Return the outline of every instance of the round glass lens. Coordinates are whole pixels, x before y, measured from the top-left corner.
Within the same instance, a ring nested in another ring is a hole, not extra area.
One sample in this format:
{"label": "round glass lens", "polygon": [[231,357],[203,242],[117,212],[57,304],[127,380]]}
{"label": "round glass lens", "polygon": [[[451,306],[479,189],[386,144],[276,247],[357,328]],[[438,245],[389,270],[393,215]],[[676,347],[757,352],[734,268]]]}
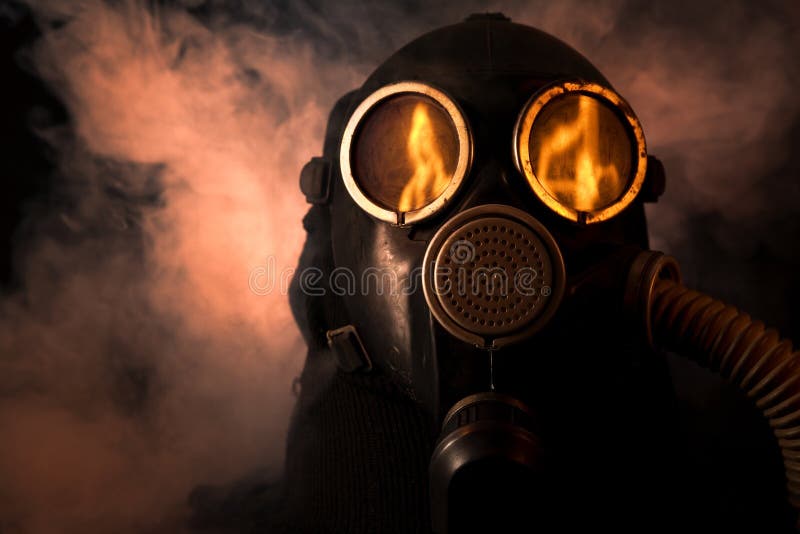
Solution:
{"label": "round glass lens", "polygon": [[392,211],[407,212],[422,208],[440,196],[451,182],[457,166],[459,153],[459,142],[455,125],[445,109],[429,97],[411,94],[399,94],[381,102],[367,114],[357,132],[353,145],[352,157],[353,175],[363,193],[377,204]]}
{"label": "round glass lens", "polygon": [[588,212],[605,208],[615,203],[626,191],[631,178],[632,158],[632,144],[628,131],[614,111],[598,99],[579,93],[572,93],[557,98],[544,106],[531,128],[529,144],[530,159],[534,175],[548,193],[562,204],[576,210]]}

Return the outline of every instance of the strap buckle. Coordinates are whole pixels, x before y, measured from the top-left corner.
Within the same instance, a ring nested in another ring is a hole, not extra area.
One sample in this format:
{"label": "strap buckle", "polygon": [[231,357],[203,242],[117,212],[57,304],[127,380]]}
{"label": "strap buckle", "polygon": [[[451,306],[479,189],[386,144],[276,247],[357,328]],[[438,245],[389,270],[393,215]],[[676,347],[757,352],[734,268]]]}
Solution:
{"label": "strap buckle", "polygon": [[330,164],[325,158],[317,157],[313,157],[302,169],[300,177],[300,189],[305,196],[308,203],[315,204],[327,204],[329,199],[330,187]]}
{"label": "strap buckle", "polygon": [[344,371],[350,373],[359,372],[368,372],[372,370],[372,363],[354,325],[347,325],[339,328],[327,331],[326,334],[328,345],[337,359],[340,368]]}

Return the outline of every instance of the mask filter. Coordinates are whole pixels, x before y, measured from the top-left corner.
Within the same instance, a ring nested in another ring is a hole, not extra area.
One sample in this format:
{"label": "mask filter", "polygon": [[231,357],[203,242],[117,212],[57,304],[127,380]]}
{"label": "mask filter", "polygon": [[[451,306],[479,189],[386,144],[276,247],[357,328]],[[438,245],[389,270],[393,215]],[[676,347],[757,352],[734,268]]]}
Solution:
{"label": "mask filter", "polygon": [[563,259],[554,239],[542,224],[526,213],[506,205],[484,205],[462,212],[444,224],[431,241],[424,259],[425,270],[424,289],[426,300],[434,316],[445,329],[457,338],[483,348],[497,348],[530,336],[546,324],[558,306],[562,297],[565,277]]}

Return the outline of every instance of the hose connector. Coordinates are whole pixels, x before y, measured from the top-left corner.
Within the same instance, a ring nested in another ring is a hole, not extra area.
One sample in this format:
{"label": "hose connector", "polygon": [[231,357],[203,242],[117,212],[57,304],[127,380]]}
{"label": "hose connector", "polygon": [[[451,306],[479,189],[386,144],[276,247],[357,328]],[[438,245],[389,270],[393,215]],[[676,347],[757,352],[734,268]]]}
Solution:
{"label": "hose connector", "polygon": [[643,251],[634,258],[629,271],[623,297],[623,303],[625,311],[632,323],[636,324],[638,332],[651,348],[655,348],[652,329],[652,304],[654,297],[657,283],[662,280],[669,280],[677,283],[681,283],[681,274],[679,265],[674,258],[657,251]]}
{"label": "hose connector", "polygon": [[800,352],[793,351],[791,340],[781,339],[778,333],[735,308],[700,292],[689,289],[680,283],[680,272],[676,260],[657,252],[643,252],[635,259],[631,267],[625,294],[625,309],[638,319],[642,333],[653,347],[671,351],[688,358],[718,374],[739,388],[759,408],[772,429],[783,455],[789,501],[800,512]]}

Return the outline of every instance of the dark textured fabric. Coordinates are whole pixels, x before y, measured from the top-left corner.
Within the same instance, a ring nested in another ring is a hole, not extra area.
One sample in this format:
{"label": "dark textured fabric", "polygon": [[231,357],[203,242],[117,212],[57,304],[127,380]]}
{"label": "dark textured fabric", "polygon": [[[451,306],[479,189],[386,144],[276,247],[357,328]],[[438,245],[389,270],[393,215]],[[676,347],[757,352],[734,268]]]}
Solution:
{"label": "dark textured fabric", "polygon": [[301,393],[288,437],[284,492],[283,528],[290,532],[409,533],[429,531],[428,464],[433,444],[432,426],[419,407],[392,384],[379,375],[346,374],[337,370],[322,388],[314,388],[321,378],[307,368],[303,380],[304,389]]}

